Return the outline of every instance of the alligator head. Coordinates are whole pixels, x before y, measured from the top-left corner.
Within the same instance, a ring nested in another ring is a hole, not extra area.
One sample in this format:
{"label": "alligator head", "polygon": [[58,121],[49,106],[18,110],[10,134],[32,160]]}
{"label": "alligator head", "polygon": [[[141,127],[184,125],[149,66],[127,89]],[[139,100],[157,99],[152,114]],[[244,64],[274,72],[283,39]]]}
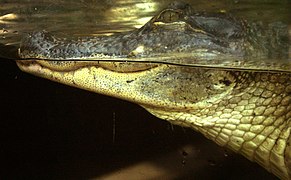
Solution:
{"label": "alligator head", "polygon": [[[162,11],[141,28],[130,32],[106,36],[82,38],[75,40],[68,40],[56,37],[47,32],[35,32],[24,38],[19,51],[20,57],[30,59],[23,61],[17,61],[18,66],[24,71],[58,82],[95,92],[127,100],[138,104],[159,118],[167,120],[172,123],[192,128],[202,133],[208,138],[221,145],[240,153],[249,159],[258,163],[279,177],[285,179],[290,178],[291,169],[290,165],[291,157],[290,143],[291,119],[291,73],[281,72],[267,72],[234,70],[173,65],[172,60],[185,62],[184,54],[192,56],[190,60],[205,59],[211,63],[218,59],[242,59],[246,57],[258,57],[270,55],[269,48],[254,43],[257,39],[250,38],[250,32],[254,33],[244,21],[236,20],[228,15],[219,13],[215,14],[197,13],[188,5],[168,6],[170,7]],[[163,58],[167,59],[168,63],[163,60]],[[162,59],[163,63],[158,62]]]}

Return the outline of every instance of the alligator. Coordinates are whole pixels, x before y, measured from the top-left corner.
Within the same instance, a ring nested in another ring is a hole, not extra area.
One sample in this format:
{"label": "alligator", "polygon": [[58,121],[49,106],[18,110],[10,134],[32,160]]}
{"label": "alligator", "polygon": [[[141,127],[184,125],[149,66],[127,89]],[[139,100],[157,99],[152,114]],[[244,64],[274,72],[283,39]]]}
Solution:
{"label": "alligator", "polygon": [[[154,115],[175,124],[191,128],[201,133],[218,144],[241,154],[250,160],[256,162],[269,171],[282,179],[291,179],[291,173],[291,72],[287,70],[283,71],[277,70],[266,64],[267,69],[262,70],[261,62],[265,59],[288,58],[288,52],[289,44],[287,27],[281,23],[274,23],[265,28],[259,23],[252,23],[233,17],[226,13],[218,12],[212,13],[196,12],[189,4],[172,4],[160,12],[141,28],[127,32],[119,33],[108,36],[83,37],[76,39],[60,38],[46,31],[34,32],[23,38],[19,51],[20,60],[16,60],[20,70],[58,82],[98,93],[123,99],[138,104]],[[241,68],[224,67],[220,68],[215,66],[219,62],[242,62]],[[256,59],[257,69],[250,69],[242,63],[250,59]],[[203,62],[209,66],[192,66],[191,62]]]}

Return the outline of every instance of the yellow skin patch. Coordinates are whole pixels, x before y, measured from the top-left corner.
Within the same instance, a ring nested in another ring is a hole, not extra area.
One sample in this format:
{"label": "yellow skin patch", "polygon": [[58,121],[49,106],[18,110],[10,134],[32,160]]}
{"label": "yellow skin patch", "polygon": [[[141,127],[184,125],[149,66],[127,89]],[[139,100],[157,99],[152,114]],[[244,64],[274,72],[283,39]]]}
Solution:
{"label": "yellow skin patch", "polygon": [[[214,141],[221,146],[225,146],[235,151],[240,153],[249,159],[258,163],[282,179],[288,179],[290,176],[290,153],[290,144],[291,118],[291,74],[259,72],[237,72],[222,70],[205,69],[190,67],[182,67],[170,65],[156,65],[151,68],[147,68],[143,70],[133,68],[130,72],[117,72],[103,68],[101,63],[97,66],[86,66],[71,70],[73,68],[69,66],[65,72],[66,66],[60,65],[64,67],[62,71],[52,70],[43,65],[42,61],[26,62],[20,61],[16,63],[22,70],[51,80],[91,91],[127,100],[138,104],[142,106],[154,115],[162,119],[168,120],[172,123],[192,128],[202,133],[208,138]],[[145,67],[152,67],[148,63]]]}

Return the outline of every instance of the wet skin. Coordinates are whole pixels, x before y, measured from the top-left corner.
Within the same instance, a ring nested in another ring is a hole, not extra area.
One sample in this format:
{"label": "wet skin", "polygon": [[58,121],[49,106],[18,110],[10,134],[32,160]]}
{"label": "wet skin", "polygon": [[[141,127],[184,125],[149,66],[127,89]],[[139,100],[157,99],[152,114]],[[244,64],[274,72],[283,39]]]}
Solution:
{"label": "wet skin", "polygon": [[[242,66],[242,70],[236,69],[207,68],[175,65],[171,64],[174,60],[183,63],[189,61],[188,56],[192,60],[209,59],[209,65],[218,59],[229,59],[242,61],[248,58],[283,58],[288,56],[287,27],[279,23],[271,24],[267,30],[261,30],[260,25],[250,24],[245,21],[236,19],[227,14],[221,13],[206,14],[195,12],[188,4],[172,4],[154,17],[140,29],[129,32],[107,36],[90,37],[71,40],[56,37],[47,32],[35,32],[24,38],[19,51],[20,57],[30,59],[25,61],[17,61],[18,66],[24,71],[62,83],[91,91],[123,99],[139,104],[151,113],[158,117],[179,125],[189,127],[202,133],[208,138],[243,155],[247,158],[258,163],[271,172],[283,179],[290,179],[291,167],[291,152],[290,148],[291,138],[291,73],[274,71],[255,71],[247,70]],[[148,62],[154,59],[162,59],[165,56],[169,63]],[[96,59],[101,61],[87,61],[91,59]]]}

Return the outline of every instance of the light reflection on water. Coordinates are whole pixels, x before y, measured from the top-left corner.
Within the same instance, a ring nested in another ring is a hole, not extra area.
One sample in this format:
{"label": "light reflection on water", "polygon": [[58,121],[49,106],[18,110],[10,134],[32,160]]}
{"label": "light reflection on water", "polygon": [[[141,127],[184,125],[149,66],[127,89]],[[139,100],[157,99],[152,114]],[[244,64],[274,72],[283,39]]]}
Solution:
{"label": "light reflection on water", "polygon": [[[104,33],[111,33],[130,30],[141,27],[144,24],[154,15],[169,4],[172,1],[142,0],[109,0],[105,1],[97,0],[73,0],[69,1],[55,0],[17,0],[6,2],[0,0],[0,35],[1,39],[0,43],[5,44],[13,44],[18,42],[21,34],[39,30],[44,30],[56,33],[64,33],[72,35],[88,35]],[[189,2],[197,11],[214,11],[225,10],[235,15],[242,16],[247,19],[256,19],[268,21],[290,21],[289,14],[288,1],[263,1],[255,3],[249,0],[241,2],[237,0],[213,1],[194,0],[185,2]]]}
{"label": "light reflection on water", "polygon": [[106,33],[111,33],[131,30],[139,27],[146,23],[161,7],[161,3],[153,2],[151,0],[139,2],[129,1],[69,1],[65,3],[57,0],[53,1],[32,1],[28,1],[15,2],[1,3],[0,16],[0,28],[1,44],[11,44],[18,43],[21,34],[39,30],[45,30],[50,32],[74,35],[90,35]]}
{"label": "light reflection on water", "polygon": [[[104,34],[110,34],[118,32],[128,31],[142,26],[153,16],[173,1],[161,0],[162,1],[153,0],[70,0],[66,1],[58,0],[21,0],[0,1],[0,45],[9,45],[18,46],[22,35],[34,31],[40,31],[45,30],[61,36],[88,36]],[[198,11],[208,11],[215,12],[223,10],[229,12],[235,16],[250,20],[256,20],[268,22],[281,21],[290,25],[290,14],[288,6],[288,0],[277,1],[273,0],[268,1],[258,0],[254,1],[248,0],[242,2],[238,0],[211,1],[199,0],[191,1],[183,1],[191,4],[194,9]]]}

